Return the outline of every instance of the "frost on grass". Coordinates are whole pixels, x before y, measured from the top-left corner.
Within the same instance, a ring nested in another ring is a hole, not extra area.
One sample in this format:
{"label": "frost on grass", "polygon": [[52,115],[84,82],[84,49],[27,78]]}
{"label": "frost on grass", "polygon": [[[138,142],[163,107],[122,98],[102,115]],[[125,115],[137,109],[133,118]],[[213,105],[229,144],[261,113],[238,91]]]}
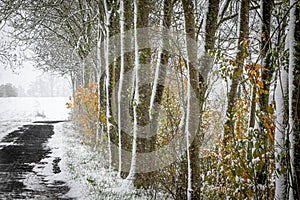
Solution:
{"label": "frost on grass", "polygon": [[71,189],[66,196],[71,197],[75,197],[81,199],[149,199],[149,194],[150,192],[134,189],[127,180],[119,178],[117,171],[112,171],[107,168],[108,164],[107,159],[100,151],[97,151],[92,147],[81,143],[80,134],[73,130],[70,123],[65,123],[63,132],[63,136],[65,141],[64,147],[65,149],[64,155],[61,155],[64,162],[60,163],[64,166],[61,166],[62,170],[65,170],[69,179]]}

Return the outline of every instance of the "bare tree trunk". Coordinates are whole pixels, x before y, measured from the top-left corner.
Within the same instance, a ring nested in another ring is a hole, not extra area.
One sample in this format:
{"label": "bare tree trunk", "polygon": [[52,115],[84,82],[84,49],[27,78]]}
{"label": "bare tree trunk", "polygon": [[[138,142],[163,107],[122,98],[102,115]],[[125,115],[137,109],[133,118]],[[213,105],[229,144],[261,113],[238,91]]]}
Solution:
{"label": "bare tree trunk", "polygon": [[[150,120],[149,115],[149,110],[151,94],[152,89],[150,83],[143,84],[142,86],[140,83],[139,90],[139,102],[140,102],[137,106],[138,125],[144,129],[139,129],[138,135],[143,135],[147,137],[145,138],[141,137],[137,138],[137,151],[141,153],[153,152],[155,149],[156,140],[156,136],[151,134],[150,129],[145,127],[149,127]],[[144,28],[148,27],[149,23],[149,16],[151,8],[151,0],[138,0],[137,28]],[[140,64],[139,75],[142,84],[142,81],[147,79],[151,73],[149,67],[151,60],[151,49],[149,48],[139,49],[139,60]],[[139,188],[149,188],[153,184],[154,180],[154,172],[136,173],[135,186]],[[138,46],[149,46],[149,36],[144,32],[143,39],[138,39]],[[144,167],[147,168],[147,166]]]}
{"label": "bare tree trunk", "polygon": [[[200,73],[193,64],[189,61],[189,78],[191,86],[197,97],[199,101],[199,108],[200,108],[198,129],[195,137],[191,144],[189,149],[190,153],[190,158],[192,185],[192,199],[201,199],[201,193],[200,189],[201,187],[200,166],[199,161],[200,157],[200,153],[201,139],[204,136],[200,133],[201,119],[201,114],[203,106],[205,99],[207,74],[212,65],[209,58],[205,54],[204,58],[203,67]],[[215,39],[215,35],[217,27],[217,20],[216,14],[219,10],[219,0],[210,0],[209,2],[205,32],[205,51],[207,52],[214,49]],[[183,10],[184,8],[185,24],[185,30],[187,35],[190,39],[195,40],[195,31],[194,6],[193,2],[186,0],[182,0]],[[189,60],[193,60],[197,59],[197,51],[194,46],[191,46],[192,44],[188,42],[187,45],[187,51]]]}
{"label": "bare tree trunk", "polygon": [[206,16],[205,35],[205,51],[207,52],[214,49],[215,41],[215,35],[217,28],[218,17],[217,19],[216,14],[217,13],[219,13],[219,6],[220,0],[209,0],[208,7],[208,11]]}
{"label": "bare tree trunk", "polygon": [[240,29],[239,31],[238,48],[238,52],[236,58],[236,67],[234,70],[232,78],[232,82],[229,94],[228,95],[228,102],[226,114],[227,121],[226,122],[224,130],[224,144],[226,147],[227,140],[230,140],[231,137],[234,137],[234,125],[235,123],[233,117],[234,119],[234,107],[237,96],[238,84],[239,86],[240,80],[240,74],[242,73],[244,61],[244,53],[245,51],[244,46],[249,34],[249,0],[242,0],[241,3],[240,10],[239,25]]}
{"label": "bare tree trunk", "polygon": [[287,83],[288,79],[286,70],[282,67],[279,72],[277,83],[277,86],[275,91],[276,109],[276,115],[277,119],[276,119],[275,142],[275,158],[276,162],[275,166],[276,172],[275,184],[275,197],[279,199],[286,199],[288,193],[287,180],[287,170],[285,170],[286,166],[286,155],[287,123],[287,104],[286,100],[287,94]]}
{"label": "bare tree trunk", "polygon": [[[262,23],[261,47],[262,63],[263,69],[261,72],[261,76],[262,76],[261,80],[263,84],[260,90],[268,91],[259,95],[259,105],[261,114],[260,118],[260,122],[259,126],[262,132],[264,126],[263,122],[265,117],[267,117],[268,113],[267,109],[269,105],[269,94],[272,76],[274,71],[274,68],[271,62],[271,54],[270,52],[271,48],[270,35],[270,31],[271,13],[273,6],[273,1],[266,0],[262,0],[261,4],[262,8],[261,7]],[[258,173],[258,178],[257,182],[260,184],[268,183],[267,175],[268,167],[269,167],[268,160],[265,155],[265,160],[264,164],[262,168]],[[261,137],[263,145],[263,150],[266,156],[267,150],[268,142],[266,134],[262,133],[262,137]]]}
{"label": "bare tree trunk", "polygon": [[87,58],[84,58],[84,61],[82,62],[83,74],[83,87],[86,88],[89,86],[89,85],[91,70],[87,63],[86,62]]}
{"label": "bare tree trunk", "polygon": [[269,103],[269,93],[272,76],[275,69],[271,63],[271,55],[270,51],[271,47],[270,36],[270,32],[271,14],[274,2],[272,1],[266,0],[262,0],[261,6],[262,5],[261,11],[262,9],[262,25],[261,48],[261,52],[263,63],[264,70],[262,70],[262,76],[263,88],[260,88],[269,92],[267,93],[261,93],[259,101],[260,105],[260,109],[262,112],[266,112],[266,109]]}
{"label": "bare tree trunk", "polygon": [[289,36],[290,44],[289,51],[290,55],[289,60],[289,121],[290,145],[291,169],[292,167],[291,182],[291,187],[289,199],[293,199],[297,200],[300,199],[300,98],[299,100],[300,94],[300,19],[300,5],[298,1],[291,1],[291,5],[292,6],[290,13],[290,26],[289,24],[290,32]]}
{"label": "bare tree trunk", "polygon": [[[275,153],[275,170],[276,174],[275,183],[275,198],[280,199],[287,199],[289,191],[288,184],[288,177],[289,172],[288,168],[289,164],[288,147],[288,132],[287,134],[288,121],[288,64],[285,64],[281,59],[277,59],[274,64],[279,67],[277,75],[277,80],[275,86],[275,93],[274,95],[276,104],[275,115],[276,117],[275,126],[276,124],[274,145]],[[287,19],[284,20],[278,31],[277,42],[274,44],[280,51],[279,57],[283,56],[285,51],[288,50],[288,41],[285,34],[287,27]],[[280,17],[276,17],[276,21],[280,21]],[[285,44],[284,46],[281,44]]]}
{"label": "bare tree trunk", "polygon": [[111,84],[111,72],[109,60],[110,44],[110,26],[109,28],[110,22],[111,12],[112,11],[108,10],[108,6],[106,0],[104,2],[104,3],[106,15],[105,18],[105,32],[106,36],[105,45],[105,62],[106,80],[105,84],[106,88],[106,124],[108,140],[107,142],[108,148],[109,169],[112,169],[113,165],[112,144],[111,146],[112,138],[112,125],[111,120],[112,116],[111,107]]}
{"label": "bare tree trunk", "polygon": [[[199,149],[201,144],[200,143],[200,134],[198,130],[194,139],[190,145],[188,139],[188,145],[189,145],[187,154],[188,164],[187,168],[188,170],[188,179],[187,198],[198,199],[200,198],[200,170],[199,159],[200,153]],[[197,60],[197,50],[195,46],[187,40],[187,55],[189,60],[187,60],[189,75],[188,79],[192,89],[196,95],[197,98],[200,99],[199,76],[199,72],[196,68],[191,61]],[[194,5],[193,1],[186,0],[182,0],[182,4],[184,12],[185,28],[186,36],[190,39],[195,40],[195,24],[194,9]],[[189,118],[189,116],[186,117]]]}
{"label": "bare tree trunk", "polygon": [[157,130],[157,125],[158,121],[157,121],[159,110],[155,105],[159,105],[161,103],[164,89],[164,85],[166,76],[166,67],[165,67],[168,63],[169,55],[167,51],[163,49],[170,44],[167,38],[165,38],[165,34],[170,28],[171,24],[171,20],[173,9],[173,3],[172,1],[164,0],[163,3],[164,3],[163,8],[163,15],[161,20],[162,24],[161,30],[162,32],[162,44],[161,51],[159,56],[160,56],[159,60],[160,60],[159,66],[157,66],[157,75],[157,80],[154,80],[151,97],[149,114],[150,116],[151,132],[156,132]]}
{"label": "bare tree trunk", "polygon": [[133,78],[134,101],[135,105],[133,105],[133,135],[132,148],[132,152],[130,170],[128,175],[126,179],[136,185],[135,180],[136,182],[137,176],[136,170],[137,160],[137,143],[138,127],[137,106],[140,102],[139,97],[139,76],[138,78],[139,72],[139,55],[138,57],[139,51],[138,53],[139,49],[137,38],[137,34],[138,8],[138,0],[134,0],[134,45],[135,43],[134,50],[135,57],[134,62],[134,78]]}
{"label": "bare tree trunk", "polygon": [[255,124],[256,112],[256,97],[257,89],[255,84],[252,85],[251,101],[251,106],[249,120],[249,128],[254,128]]}
{"label": "bare tree trunk", "polygon": [[120,0],[120,25],[120,46],[121,50],[120,63],[120,76],[119,80],[118,97],[117,102],[118,100],[118,145],[119,149],[118,152],[119,156],[118,163],[119,161],[118,172],[118,176],[121,177],[122,165],[122,124],[121,116],[122,118],[121,108],[122,90],[123,86],[124,68],[124,1],[122,0]]}
{"label": "bare tree trunk", "polygon": [[[188,180],[187,189],[187,199],[193,198],[198,199],[199,194],[199,190],[197,186],[199,184],[200,176],[200,168],[198,164],[199,158],[199,148],[200,144],[197,143],[199,135],[196,135],[192,146],[190,143],[189,136],[190,134],[188,128],[189,121],[190,115],[189,104],[188,102],[187,111],[187,124],[186,122],[187,130],[187,161]],[[197,52],[196,47],[192,44],[186,39],[187,52],[187,56],[189,60],[187,60],[188,70],[188,84],[188,90],[194,90],[197,97],[200,97],[199,92],[199,72],[195,67],[190,60],[195,60],[197,57]],[[194,9],[194,5],[193,1],[186,0],[182,0],[183,9],[184,11],[185,27],[186,37],[190,39],[195,39],[195,24]],[[192,91],[188,91],[189,98],[188,101],[189,102],[191,92]]]}
{"label": "bare tree trunk", "polygon": [[[131,0],[124,0],[124,31],[127,31],[132,29],[133,28],[132,23],[133,25],[133,13],[132,11],[133,5],[132,6],[133,1]],[[130,152],[132,151],[132,138],[129,134],[122,130],[121,135],[122,135],[121,139],[121,143],[122,149]],[[125,53],[124,51],[124,74],[128,73],[128,72],[134,68],[133,62],[132,54],[131,52]],[[126,34],[125,33],[124,40],[124,47],[132,46],[132,42],[131,37],[130,37]],[[122,167],[126,165],[126,164],[129,165],[128,160],[122,156]],[[130,79],[124,79],[123,81],[123,85],[130,85],[130,84],[132,80]],[[128,176],[128,172],[126,172],[122,171],[121,175],[124,179]],[[121,101],[121,108],[126,106],[129,103],[126,101]],[[127,93],[122,95],[131,95]],[[130,108],[131,112],[133,109],[131,106]]]}

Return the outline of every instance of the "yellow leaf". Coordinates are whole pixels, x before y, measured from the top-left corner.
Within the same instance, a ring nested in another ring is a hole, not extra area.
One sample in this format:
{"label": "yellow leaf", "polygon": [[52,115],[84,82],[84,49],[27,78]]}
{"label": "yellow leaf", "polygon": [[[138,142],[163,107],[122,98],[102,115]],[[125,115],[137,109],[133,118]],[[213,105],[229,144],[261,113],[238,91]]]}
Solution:
{"label": "yellow leaf", "polygon": [[255,64],[255,69],[261,69],[263,67],[261,65],[257,64]]}
{"label": "yellow leaf", "polygon": [[271,131],[268,131],[268,138],[272,141],[274,141],[274,136]]}
{"label": "yellow leaf", "polygon": [[262,81],[258,80],[257,81],[257,86],[258,84],[260,88],[263,88],[264,85]]}
{"label": "yellow leaf", "polygon": [[269,113],[273,114],[274,112],[274,108],[273,110],[272,106],[268,105],[266,107],[266,111]]}

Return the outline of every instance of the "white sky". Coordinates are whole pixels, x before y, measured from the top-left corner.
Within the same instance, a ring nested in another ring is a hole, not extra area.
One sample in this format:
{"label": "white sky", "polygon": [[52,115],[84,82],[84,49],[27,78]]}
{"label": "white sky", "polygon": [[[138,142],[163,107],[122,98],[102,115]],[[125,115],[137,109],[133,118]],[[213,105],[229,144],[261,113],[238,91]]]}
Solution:
{"label": "white sky", "polygon": [[43,75],[43,73],[42,72],[35,69],[33,67],[29,62],[23,62],[24,66],[16,69],[15,68],[14,73],[9,67],[5,68],[4,66],[0,65],[0,84],[11,83],[15,86],[17,87],[20,86],[27,89],[31,82],[32,82],[37,78]]}
{"label": "white sky", "polygon": [[[24,88],[27,88],[31,82],[35,80],[36,78],[42,74],[43,73],[36,70],[34,70],[32,64],[29,62],[23,61],[22,66],[23,64],[23,66],[13,72],[12,71],[9,66],[5,68],[4,64],[0,62],[0,84],[11,83],[16,87],[21,86]],[[0,30],[0,36],[1,42],[9,41],[12,39],[7,35],[6,31],[10,30],[9,29],[6,25]]]}
{"label": "white sky", "polygon": [[43,73],[34,69],[33,68],[31,64],[27,62],[27,63],[24,64],[24,67],[20,67],[20,68],[15,70],[15,72],[11,72],[13,71],[9,68],[6,68],[5,70],[4,66],[0,65],[0,84],[11,83],[16,86],[16,87],[21,86],[24,88],[27,88],[32,81],[33,81]]}

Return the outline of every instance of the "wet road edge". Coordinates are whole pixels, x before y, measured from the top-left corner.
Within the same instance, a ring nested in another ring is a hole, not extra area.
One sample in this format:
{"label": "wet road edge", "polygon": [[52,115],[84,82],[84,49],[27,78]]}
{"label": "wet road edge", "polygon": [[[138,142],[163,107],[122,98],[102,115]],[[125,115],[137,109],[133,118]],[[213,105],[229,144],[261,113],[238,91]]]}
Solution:
{"label": "wet road edge", "polygon": [[[24,182],[29,173],[32,176],[40,176],[32,169],[36,166],[42,167],[44,163],[40,162],[45,158],[49,157],[51,153],[51,149],[47,145],[48,140],[54,135],[54,123],[66,122],[63,120],[58,120],[56,121],[37,121],[32,124],[25,125],[7,135],[0,142],[0,199],[4,198],[9,199],[68,199],[63,197],[70,189],[65,182],[61,181],[54,182],[50,186],[44,179],[44,177],[35,177],[39,182],[42,188],[38,190],[29,189]],[[61,158],[55,158],[52,163],[53,169],[53,173],[59,173],[61,172],[58,164]]]}

